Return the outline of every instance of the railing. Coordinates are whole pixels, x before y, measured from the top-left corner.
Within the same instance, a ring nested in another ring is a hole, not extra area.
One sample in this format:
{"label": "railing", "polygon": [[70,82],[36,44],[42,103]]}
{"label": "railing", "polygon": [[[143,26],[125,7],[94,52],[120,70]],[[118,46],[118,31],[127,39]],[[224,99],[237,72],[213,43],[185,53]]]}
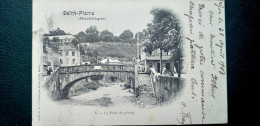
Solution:
{"label": "railing", "polygon": [[79,72],[83,72],[100,71],[111,71],[111,72],[115,71],[130,72],[134,72],[135,69],[134,66],[127,65],[129,66],[123,65],[83,65],[79,66],[68,66],[60,67],[59,72],[62,73],[68,73]]}

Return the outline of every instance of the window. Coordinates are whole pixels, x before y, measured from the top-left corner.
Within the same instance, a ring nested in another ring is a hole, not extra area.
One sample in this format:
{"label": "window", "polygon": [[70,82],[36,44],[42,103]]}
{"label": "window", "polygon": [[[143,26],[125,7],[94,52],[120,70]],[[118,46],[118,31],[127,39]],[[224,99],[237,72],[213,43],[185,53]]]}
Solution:
{"label": "window", "polygon": [[62,52],[61,51],[59,52],[60,56],[62,56]]}
{"label": "window", "polygon": [[72,55],[73,56],[75,56],[75,52],[73,50]]}
{"label": "window", "polygon": [[75,63],[75,59],[72,59],[73,63],[74,65]]}
{"label": "window", "polygon": [[67,50],[66,52],[66,56],[68,56],[69,52]]}
{"label": "window", "polygon": [[60,63],[63,64],[63,60],[61,59],[60,58]]}

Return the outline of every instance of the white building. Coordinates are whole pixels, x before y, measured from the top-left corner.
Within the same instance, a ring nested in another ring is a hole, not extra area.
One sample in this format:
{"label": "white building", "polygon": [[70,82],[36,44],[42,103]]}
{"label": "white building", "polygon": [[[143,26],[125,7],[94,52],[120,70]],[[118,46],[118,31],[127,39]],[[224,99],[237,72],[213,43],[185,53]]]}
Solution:
{"label": "white building", "polygon": [[[51,42],[63,43],[64,42],[72,42],[73,39],[75,39],[75,37],[71,35],[58,35],[56,36],[49,36],[45,37],[48,38],[48,41]],[[56,37],[56,41],[55,39]]]}
{"label": "white building", "polygon": [[60,59],[59,61],[62,67],[63,66],[71,66],[80,65],[80,54],[79,50],[72,45],[73,44],[69,44],[67,45],[63,44],[63,46],[59,46],[59,49],[58,50],[60,55]]}
{"label": "white building", "polygon": [[106,58],[100,61],[101,64],[112,64],[119,65],[120,64],[121,65],[122,64],[118,59]]}

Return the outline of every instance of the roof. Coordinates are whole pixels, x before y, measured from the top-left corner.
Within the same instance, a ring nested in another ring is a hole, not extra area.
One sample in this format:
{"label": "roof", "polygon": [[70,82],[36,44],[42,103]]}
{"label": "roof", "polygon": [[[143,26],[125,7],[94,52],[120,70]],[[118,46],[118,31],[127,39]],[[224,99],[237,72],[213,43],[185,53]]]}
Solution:
{"label": "roof", "polygon": [[[146,59],[146,60],[150,60],[151,62],[151,60],[155,61],[160,60],[160,55],[155,55],[151,56],[147,56]],[[164,55],[163,57],[162,55],[162,60],[170,60],[171,55]]]}
{"label": "roof", "polygon": [[75,37],[71,35],[59,35],[55,36],[47,36],[48,38],[52,40],[54,37],[58,37],[60,39],[74,39]]}
{"label": "roof", "polygon": [[106,63],[121,63],[118,59],[114,59],[106,58],[102,60],[101,59],[101,63],[105,64]]}

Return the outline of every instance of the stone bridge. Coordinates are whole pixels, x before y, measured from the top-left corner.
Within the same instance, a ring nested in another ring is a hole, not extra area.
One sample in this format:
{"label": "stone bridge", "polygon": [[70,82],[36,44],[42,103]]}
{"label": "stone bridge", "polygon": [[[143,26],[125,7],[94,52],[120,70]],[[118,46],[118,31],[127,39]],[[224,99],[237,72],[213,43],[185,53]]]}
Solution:
{"label": "stone bridge", "polygon": [[68,98],[70,88],[77,82],[83,79],[85,79],[89,78],[92,80],[116,81],[123,81],[129,83],[133,89],[135,86],[135,67],[130,65],[129,66],[123,65],[83,65],[81,66],[72,66],[60,67],[54,70],[54,71],[46,80],[44,84],[46,90],[48,95],[54,99],[61,99]]}

